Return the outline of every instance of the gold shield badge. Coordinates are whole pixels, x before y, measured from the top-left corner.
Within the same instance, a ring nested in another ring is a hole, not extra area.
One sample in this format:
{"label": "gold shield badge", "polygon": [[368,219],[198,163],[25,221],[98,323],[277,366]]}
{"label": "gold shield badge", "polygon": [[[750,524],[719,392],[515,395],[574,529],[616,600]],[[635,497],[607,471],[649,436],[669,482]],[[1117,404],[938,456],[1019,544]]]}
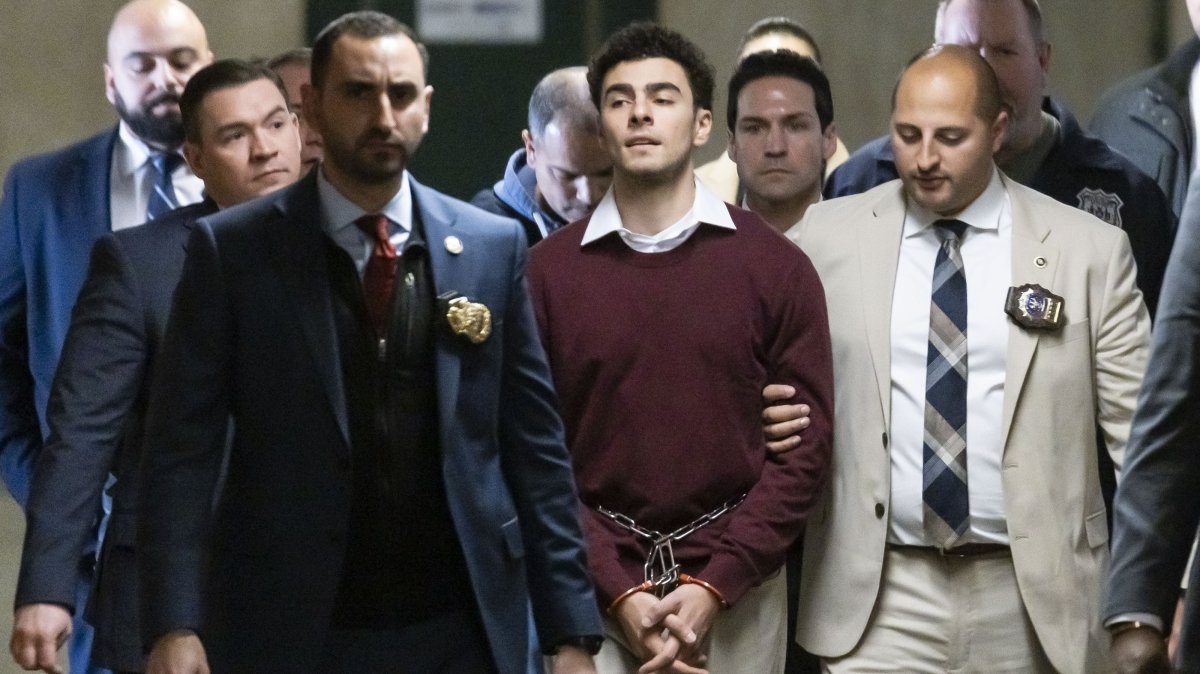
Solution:
{"label": "gold shield badge", "polygon": [[1061,326],[1062,316],[1063,298],[1036,284],[1025,284],[1020,287],[1010,287],[1004,311],[1018,324],[1028,329],[1058,330]]}
{"label": "gold shield badge", "polygon": [[490,311],[486,305],[469,301],[466,297],[459,296],[448,301],[446,317],[449,326],[454,333],[464,337],[474,344],[481,344],[491,335],[492,323]]}

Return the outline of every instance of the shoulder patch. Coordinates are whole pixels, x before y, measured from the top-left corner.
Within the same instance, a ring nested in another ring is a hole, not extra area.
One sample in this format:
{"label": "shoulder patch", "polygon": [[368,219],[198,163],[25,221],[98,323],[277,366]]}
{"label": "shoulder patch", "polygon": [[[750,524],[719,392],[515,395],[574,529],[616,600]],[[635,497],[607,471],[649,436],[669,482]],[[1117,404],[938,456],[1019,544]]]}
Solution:
{"label": "shoulder patch", "polygon": [[1084,188],[1077,194],[1078,208],[1117,227],[1122,227],[1121,210],[1123,202],[1117,194],[1098,189]]}

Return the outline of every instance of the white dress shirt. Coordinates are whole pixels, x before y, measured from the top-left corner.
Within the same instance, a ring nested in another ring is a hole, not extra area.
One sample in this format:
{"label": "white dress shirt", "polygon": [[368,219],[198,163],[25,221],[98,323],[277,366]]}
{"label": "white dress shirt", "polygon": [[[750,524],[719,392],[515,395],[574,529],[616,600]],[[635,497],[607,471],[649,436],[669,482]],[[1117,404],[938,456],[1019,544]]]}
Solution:
{"label": "white dress shirt", "polygon": [[729,229],[736,229],[725,203],[696,178],[695,183],[695,196],[692,207],[683,217],[665,229],[654,235],[636,233],[625,228],[616,204],[611,186],[593,213],[582,238],[581,247],[615,231],[631,249],[641,253],[658,253],[670,251],[683,244],[702,223]]}
{"label": "white dress shirt", "polygon": [[[360,276],[364,273],[374,245],[374,239],[363,232],[354,224],[358,218],[368,213],[345,197],[327,180],[322,166],[318,175],[318,192],[322,228],[336,244],[350,255]],[[412,229],[413,215],[413,205],[408,173],[404,170],[399,190],[379,212],[389,218],[389,241],[400,254]]]}
{"label": "white dress shirt", "polygon": [[[114,231],[142,224],[147,221],[147,206],[157,177],[151,165],[153,151],[141,140],[135,136],[125,123],[121,121],[111,160],[109,189],[110,205],[110,227]],[[182,206],[202,201],[204,187],[203,182],[193,174],[186,161],[181,161],[172,174],[172,179],[177,205]]]}
{"label": "white dress shirt", "polygon": [[[966,278],[968,300],[967,337],[967,474],[970,521],[962,542],[1008,543],[1000,466],[1002,450],[1001,431],[1008,334],[1008,324],[1004,308],[1011,277],[1011,211],[1007,189],[999,171],[995,169],[987,188],[976,200],[954,218],[967,223],[960,247]],[[923,520],[923,449],[926,371],[933,272],[940,242],[932,222],[941,218],[910,201],[905,218],[891,311],[891,515],[889,542],[910,545],[931,545],[925,538]]]}

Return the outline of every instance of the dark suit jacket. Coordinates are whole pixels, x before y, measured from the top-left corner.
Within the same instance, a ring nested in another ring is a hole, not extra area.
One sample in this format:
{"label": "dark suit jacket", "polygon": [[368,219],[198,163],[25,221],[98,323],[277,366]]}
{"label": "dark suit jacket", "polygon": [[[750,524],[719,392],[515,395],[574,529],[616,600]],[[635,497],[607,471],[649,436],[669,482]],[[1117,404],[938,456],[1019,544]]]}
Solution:
{"label": "dark suit jacket", "polygon": [[6,178],[0,209],[0,473],[16,501],[24,507],[28,495],[34,458],[46,433],[45,410],[62,342],[66,333],[72,307],[84,279],[89,253],[95,240],[110,230],[109,183],[111,156],[117,133],[114,129],[60,150],[26,159],[12,166]]}
{"label": "dark suit jacket", "polygon": [[15,605],[48,602],[73,607],[80,558],[92,541],[103,489],[110,473],[117,478],[113,488],[113,509],[87,617],[96,628],[92,664],[125,671],[141,671],[144,658],[138,626],[134,548],[139,485],[137,479],[149,385],[170,309],[172,296],[183,266],[188,234],[195,220],[216,211],[215,203],[207,201],[179,208],[149,224],[105,235],[94,246],[90,268],[72,315],[48,406],[49,437],[37,458],[27,511],[25,539]]}
{"label": "dark suit jacket", "polygon": [[[314,172],[295,186],[197,222],[154,382],[147,431],[142,520],[139,534],[144,639],[149,643],[171,629],[196,629],[215,672],[309,671],[323,644],[340,579],[351,500],[351,462],[345,393],[332,313],[331,289]],[[413,202],[425,229],[436,292],[456,291],[491,308],[494,334],[478,346],[443,330],[437,336],[435,360],[443,477],[455,531],[463,549],[476,601],[500,673],[539,671],[529,610],[542,643],[552,644],[566,636],[601,633],[593,592],[587,577],[577,499],[546,362],[531,311],[524,279],[526,247],[515,223],[492,216],[412,182]],[[223,491],[215,514],[210,514],[230,412],[235,426]],[[452,235],[461,241],[461,254],[451,254],[444,243]]]}
{"label": "dark suit jacket", "polygon": [[[1133,422],[1122,479],[1116,495],[1111,569],[1103,615],[1105,621],[1122,614],[1147,613],[1158,615],[1169,628],[1179,593],[1179,586],[1200,518],[1200,383],[1200,218],[1189,216],[1181,225],[1168,268],[1151,346],[1151,353]],[[1200,672],[1200,564],[1194,564],[1189,584],[1179,655],[1181,672]],[[1200,191],[1200,185],[1193,182],[1188,189]]]}

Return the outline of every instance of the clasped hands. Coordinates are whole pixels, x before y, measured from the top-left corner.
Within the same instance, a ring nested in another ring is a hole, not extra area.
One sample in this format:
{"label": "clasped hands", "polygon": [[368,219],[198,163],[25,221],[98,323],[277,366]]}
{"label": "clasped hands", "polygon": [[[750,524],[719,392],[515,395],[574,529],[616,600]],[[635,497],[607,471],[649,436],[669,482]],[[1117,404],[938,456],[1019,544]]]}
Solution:
{"label": "clasped hands", "polygon": [[623,599],[613,610],[613,615],[621,627],[631,651],[643,663],[638,674],[668,673],[675,674],[707,674],[702,667],[705,660],[703,646],[714,619],[721,606],[720,600],[712,592],[700,585],[692,584],[681,584],[661,599],[647,592],[637,592]]}

